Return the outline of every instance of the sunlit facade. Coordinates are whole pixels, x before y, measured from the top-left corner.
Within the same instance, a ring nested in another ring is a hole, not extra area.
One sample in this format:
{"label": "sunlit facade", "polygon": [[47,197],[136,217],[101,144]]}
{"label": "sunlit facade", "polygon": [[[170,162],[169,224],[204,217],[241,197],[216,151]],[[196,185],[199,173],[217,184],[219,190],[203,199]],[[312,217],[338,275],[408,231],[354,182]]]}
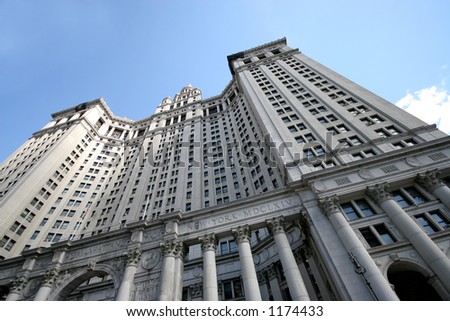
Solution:
{"label": "sunlit facade", "polygon": [[115,116],[102,98],[54,113],[50,122],[34,134],[0,166],[0,295],[7,300],[392,300],[450,300],[450,138],[433,125],[429,125],[290,47],[285,38],[228,56],[232,79],[220,95],[204,99],[200,89],[188,85],[174,96],[164,98],[153,115],[137,121]]}

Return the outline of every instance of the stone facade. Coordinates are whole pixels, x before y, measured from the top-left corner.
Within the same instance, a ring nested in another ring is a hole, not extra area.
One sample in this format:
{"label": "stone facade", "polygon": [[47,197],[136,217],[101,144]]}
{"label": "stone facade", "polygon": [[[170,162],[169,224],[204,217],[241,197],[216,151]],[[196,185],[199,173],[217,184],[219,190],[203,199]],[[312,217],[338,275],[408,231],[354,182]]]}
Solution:
{"label": "stone facade", "polygon": [[288,46],[285,38],[270,43],[228,56],[232,80],[220,95],[204,100],[199,89],[187,85],[173,98],[165,97],[152,116],[136,122],[115,116],[101,98],[52,114],[53,120],[36,133],[0,166],[0,294],[4,300],[408,300],[450,300],[450,138],[432,125],[428,125]]}

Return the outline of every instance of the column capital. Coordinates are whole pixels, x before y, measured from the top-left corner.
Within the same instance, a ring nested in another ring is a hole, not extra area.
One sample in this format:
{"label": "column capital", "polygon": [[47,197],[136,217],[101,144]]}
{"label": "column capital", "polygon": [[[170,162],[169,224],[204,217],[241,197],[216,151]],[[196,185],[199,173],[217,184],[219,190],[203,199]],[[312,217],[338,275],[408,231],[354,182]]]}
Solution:
{"label": "column capital", "polygon": [[386,200],[391,199],[392,197],[390,189],[390,185],[386,182],[378,184],[376,184],[373,186],[368,186],[366,189],[366,195],[368,196],[374,201],[379,204]]}
{"label": "column capital", "polygon": [[51,270],[47,270],[44,274],[44,278],[41,285],[51,287],[55,284],[57,280],[59,275],[59,271],[56,269],[49,269]]}
{"label": "column capital", "polygon": [[319,205],[322,211],[328,216],[335,212],[340,211],[339,198],[337,195],[332,195],[334,196],[330,196],[323,198],[319,199]]}
{"label": "column capital", "polygon": [[437,188],[445,185],[441,178],[440,179],[441,172],[437,169],[433,169],[435,170],[426,171],[426,172],[422,174],[418,174],[416,178],[416,182],[422,186],[430,192],[432,192]]}
{"label": "column capital", "polygon": [[132,248],[134,249],[129,249],[126,254],[127,258],[126,261],[126,265],[136,265],[138,264],[141,257],[142,252],[140,248]]}
{"label": "column capital", "polygon": [[201,250],[204,251],[210,250],[215,251],[217,246],[217,238],[215,234],[214,233],[210,233],[201,237],[199,237],[199,239],[201,242]]}
{"label": "column capital", "polygon": [[173,239],[175,240],[167,240],[163,242],[160,244],[162,248],[164,256],[167,256],[182,257],[184,253],[184,246],[182,241],[178,239]]}
{"label": "column capital", "polygon": [[18,276],[13,280],[11,282],[10,292],[20,294],[27,284],[28,282],[28,277],[21,275],[22,276]]}
{"label": "column capital", "polygon": [[269,230],[273,235],[281,233],[285,233],[284,226],[285,228],[285,224],[284,217],[281,216],[276,218],[266,220],[266,223]]}
{"label": "column capital", "polygon": [[250,242],[251,237],[251,233],[250,229],[248,225],[244,225],[246,226],[239,226],[236,228],[232,229],[233,236],[237,244],[244,242]]}

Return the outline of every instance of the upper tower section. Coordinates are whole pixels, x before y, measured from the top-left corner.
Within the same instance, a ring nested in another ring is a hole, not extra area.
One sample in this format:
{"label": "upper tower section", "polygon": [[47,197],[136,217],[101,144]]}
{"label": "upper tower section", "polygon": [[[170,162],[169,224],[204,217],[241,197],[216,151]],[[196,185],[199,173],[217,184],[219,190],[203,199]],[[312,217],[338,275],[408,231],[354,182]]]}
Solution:
{"label": "upper tower section", "polygon": [[197,88],[192,87],[192,84],[182,88],[181,92],[176,94],[173,100],[169,97],[164,98],[161,104],[156,108],[156,113],[172,110],[176,108],[184,106],[190,103],[198,101],[202,99],[201,91]]}
{"label": "upper tower section", "polygon": [[292,49],[287,46],[287,41],[285,37],[278,40],[273,41],[260,46],[233,54],[227,57],[230,70],[233,76],[235,72],[242,68],[249,67],[249,65],[256,65],[264,60],[266,63],[272,57],[274,57],[279,54],[286,51],[291,51]]}

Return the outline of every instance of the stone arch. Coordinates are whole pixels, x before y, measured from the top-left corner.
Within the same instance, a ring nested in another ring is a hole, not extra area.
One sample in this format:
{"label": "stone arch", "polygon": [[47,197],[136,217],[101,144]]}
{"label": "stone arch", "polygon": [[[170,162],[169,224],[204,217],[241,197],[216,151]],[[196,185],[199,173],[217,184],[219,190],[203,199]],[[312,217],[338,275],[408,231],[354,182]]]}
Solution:
{"label": "stone arch", "polygon": [[48,301],[62,301],[83,283],[93,277],[97,276],[101,276],[110,275],[113,281],[114,285],[114,297],[120,285],[120,276],[117,271],[108,265],[104,264],[97,264],[92,268],[86,267],[79,270],[75,273],[67,277],[67,279],[63,279],[62,283],[56,287],[50,296],[49,295]]}
{"label": "stone arch", "polygon": [[429,283],[430,275],[429,270],[415,263],[404,260],[397,260],[390,265],[387,270],[387,277],[389,281],[393,286],[396,293],[400,300],[405,301],[433,301],[442,300],[442,298],[435,287]]}

